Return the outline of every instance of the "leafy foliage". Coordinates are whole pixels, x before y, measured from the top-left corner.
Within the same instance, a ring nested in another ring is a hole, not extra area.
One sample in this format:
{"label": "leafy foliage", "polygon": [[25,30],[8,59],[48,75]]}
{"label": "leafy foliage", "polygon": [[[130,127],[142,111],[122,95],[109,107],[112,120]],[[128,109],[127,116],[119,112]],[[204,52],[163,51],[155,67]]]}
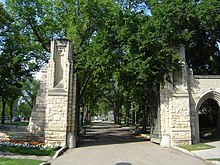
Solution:
{"label": "leafy foliage", "polygon": [[[149,0],[121,1],[104,0],[100,1],[94,0],[74,0],[38,1],[6,0],[6,8],[9,14],[1,11],[2,18],[0,26],[6,35],[9,29],[8,22],[3,20],[14,20],[9,22],[15,27],[15,32],[9,32],[11,40],[5,40],[7,50],[11,50],[9,59],[15,56],[11,55],[20,54],[12,61],[25,63],[25,65],[18,65],[16,70],[23,68],[30,69],[37,68],[31,61],[36,61],[39,66],[48,59],[49,46],[51,38],[66,38],[73,42],[74,48],[73,54],[75,65],[74,71],[78,74],[80,93],[81,107],[90,111],[94,108],[97,102],[100,102],[100,98],[105,97],[112,106],[116,105],[118,114],[121,114],[122,104],[125,109],[129,109],[129,104],[134,103],[140,108],[139,113],[143,116],[153,108],[152,104],[153,100],[152,96],[157,96],[159,84],[165,81],[164,76],[180,68],[178,52],[181,44],[185,45],[186,49],[187,61],[188,66],[193,68],[195,74],[220,74],[220,58],[218,45],[219,41],[219,14],[220,3],[216,0],[197,1],[187,0]],[[19,77],[25,79],[25,74],[29,75],[30,71],[26,73],[21,73]],[[10,65],[10,60],[6,62]],[[146,120],[145,116],[142,121]],[[8,17],[12,19],[4,19]]]}
{"label": "leafy foliage", "polygon": [[[26,80],[32,76],[32,73],[38,70],[39,66],[36,59],[33,55],[33,51],[29,51],[31,50],[27,34],[23,33],[21,29],[17,24],[14,17],[10,16],[4,9],[1,12],[1,17],[6,18],[11,18],[9,19],[3,19],[2,24],[0,31],[0,37],[2,40],[2,44],[0,48],[0,61],[1,65],[0,70],[0,85],[1,91],[0,95],[2,98],[2,123],[4,123],[6,103],[10,97],[10,107],[12,107],[13,103],[18,97],[21,93],[22,82],[26,81]],[[12,119],[12,114],[11,117]]]}

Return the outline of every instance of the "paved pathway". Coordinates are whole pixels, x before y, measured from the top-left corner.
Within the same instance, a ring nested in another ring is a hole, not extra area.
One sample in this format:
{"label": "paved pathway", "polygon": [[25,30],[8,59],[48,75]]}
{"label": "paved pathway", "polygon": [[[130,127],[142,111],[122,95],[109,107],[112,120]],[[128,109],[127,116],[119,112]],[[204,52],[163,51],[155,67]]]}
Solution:
{"label": "paved pathway", "polygon": [[220,141],[213,141],[212,142],[208,142],[204,143],[212,146],[214,146],[216,147],[212,149],[202,150],[192,151],[192,153],[204,159],[219,158],[220,158]]}
{"label": "paved pathway", "polygon": [[141,137],[134,136],[128,128],[118,128],[112,124],[102,123],[95,124],[89,129],[87,129],[87,133],[81,141],[76,149],[71,149],[53,161],[51,165],[59,165],[63,164],[68,165],[207,165],[207,163],[200,159],[186,154],[176,150],[172,148],[162,148],[158,145],[145,140]]}
{"label": "paved pathway", "polygon": [[[215,146],[215,148],[211,149],[203,150],[191,151],[192,153],[198,157],[202,158],[203,159],[207,159],[220,158],[220,141],[218,140],[216,141],[205,142],[205,144],[212,145],[210,146]],[[214,164],[219,165],[220,165],[220,162],[218,161],[214,162],[216,161],[212,161]]]}

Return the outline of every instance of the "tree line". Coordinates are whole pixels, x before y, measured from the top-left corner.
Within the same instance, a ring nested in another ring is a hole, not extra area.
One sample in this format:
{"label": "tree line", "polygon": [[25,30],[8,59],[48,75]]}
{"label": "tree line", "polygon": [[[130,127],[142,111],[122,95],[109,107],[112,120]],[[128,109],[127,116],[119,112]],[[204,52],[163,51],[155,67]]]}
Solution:
{"label": "tree line", "polygon": [[168,73],[177,71],[180,67],[178,52],[180,44],[183,44],[186,49],[186,59],[188,67],[192,68],[195,74],[220,74],[219,36],[220,18],[220,3],[216,0],[130,0],[76,0],[34,1],[28,0],[24,1],[20,0],[5,0],[5,6],[1,5],[1,18],[0,27],[1,49],[0,53],[1,67],[0,73],[1,83],[1,99],[3,107],[11,96],[6,90],[14,92],[11,87],[21,88],[21,82],[24,82],[48,60],[49,49],[51,39],[56,38],[65,38],[70,40],[73,44],[74,71],[78,73],[80,92],[79,96],[80,102],[80,110],[83,117],[82,121],[89,121],[92,115],[97,114],[101,106],[113,111],[115,123],[120,123],[122,119],[135,123],[140,123],[143,127],[143,131],[146,131],[146,125],[149,124],[150,113],[156,108],[154,103],[158,96],[159,85],[165,81],[169,81]]}

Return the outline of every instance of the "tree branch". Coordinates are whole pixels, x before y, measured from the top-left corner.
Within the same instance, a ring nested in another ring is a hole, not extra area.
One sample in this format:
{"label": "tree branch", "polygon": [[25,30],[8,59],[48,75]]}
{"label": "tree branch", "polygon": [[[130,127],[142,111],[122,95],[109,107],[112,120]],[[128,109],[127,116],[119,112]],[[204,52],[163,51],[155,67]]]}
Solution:
{"label": "tree branch", "polygon": [[49,48],[45,45],[43,40],[39,34],[37,30],[31,22],[30,20],[29,23],[29,24],[34,34],[37,38],[38,40],[41,44],[44,49],[48,52],[50,52]]}
{"label": "tree branch", "polygon": [[83,84],[81,89],[80,90],[80,98],[81,98],[86,88],[86,87],[92,76],[92,73],[94,72],[90,72],[90,73],[86,80],[82,83],[85,83]]}

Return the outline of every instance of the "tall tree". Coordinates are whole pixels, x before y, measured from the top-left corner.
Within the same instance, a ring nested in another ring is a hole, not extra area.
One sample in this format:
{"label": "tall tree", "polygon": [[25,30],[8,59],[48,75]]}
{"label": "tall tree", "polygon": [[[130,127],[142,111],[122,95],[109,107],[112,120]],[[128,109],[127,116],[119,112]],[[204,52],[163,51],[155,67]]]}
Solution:
{"label": "tall tree", "polygon": [[7,100],[7,105],[9,106],[10,110],[10,121],[12,122],[13,117],[14,113],[14,104],[15,106],[16,101],[21,95],[21,88],[18,88],[14,86],[12,86],[7,94],[8,99]]}
{"label": "tall tree", "polygon": [[[151,96],[152,87],[158,90],[157,85],[164,81],[164,75],[178,69],[179,67],[178,51],[180,43],[186,45],[187,61],[188,65],[193,68],[196,73],[219,73],[219,50],[216,43],[219,42],[219,2],[215,0],[200,1],[190,0],[185,1],[183,0],[142,0],[128,1],[122,0],[118,1],[108,0],[99,1],[93,0],[70,0],[42,1],[38,1],[6,0],[7,10],[11,13],[17,24],[21,32],[27,42],[23,42],[24,38],[21,43],[28,45],[32,56],[39,60],[42,59],[47,60],[47,56],[41,56],[38,52],[49,52],[49,44],[51,38],[60,38],[64,37],[72,41],[74,46],[74,54],[75,70],[78,74],[80,87],[80,97],[83,99],[94,92],[90,92],[90,88],[95,84],[96,87],[105,86],[112,80],[116,81],[122,92],[122,96],[130,96],[131,100],[137,102],[142,106],[142,115],[148,110],[152,101]],[[147,119],[144,116],[143,121]]]}
{"label": "tall tree", "polygon": [[22,88],[21,82],[26,81],[28,77],[31,77],[32,73],[38,69],[38,66],[33,59],[32,52],[31,53],[29,49],[25,49],[28,44],[28,40],[27,42],[25,35],[21,35],[20,33],[20,29],[16,24],[13,18],[3,9],[1,15],[4,18],[8,17],[11,19],[3,19],[4,22],[3,22],[0,30],[1,34],[0,38],[3,40],[2,44],[0,48],[0,65],[1,63],[0,72],[0,84],[1,90],[0,95],[2,99],[2,121],[0,122],[4,123],[5,113],[5,109],[7,100],[12,96],[12,89]]}
{"label": "tall tree", "polygon": [[186,46],[186,54],[188,66],[193,68],[194,72],[197,74],[219,74],[219,58],[220,54],[218,45],[219,41],[219,32],[220,20],[219,16],[220,12],[219,10],[220,4],[217,0],[196,1],[192,0],[183,1],[183,0],[163,0],[158,3],[155,1],[147,1],[150,7],[154,20],[157,20],[158,28],[161,34],[160,39],[166,42],[169,47],[175,47],[182,43]]}
{"label": "tall tree", "polygon": [[22,98],[30,107],[30,109],[34,109],[33,108],[36,102],[36,98],[38,93],[38,91],[40,87],[40,81],[38,80],[28,79],[27,81],[22,84],[23,85],[22,90]]}

